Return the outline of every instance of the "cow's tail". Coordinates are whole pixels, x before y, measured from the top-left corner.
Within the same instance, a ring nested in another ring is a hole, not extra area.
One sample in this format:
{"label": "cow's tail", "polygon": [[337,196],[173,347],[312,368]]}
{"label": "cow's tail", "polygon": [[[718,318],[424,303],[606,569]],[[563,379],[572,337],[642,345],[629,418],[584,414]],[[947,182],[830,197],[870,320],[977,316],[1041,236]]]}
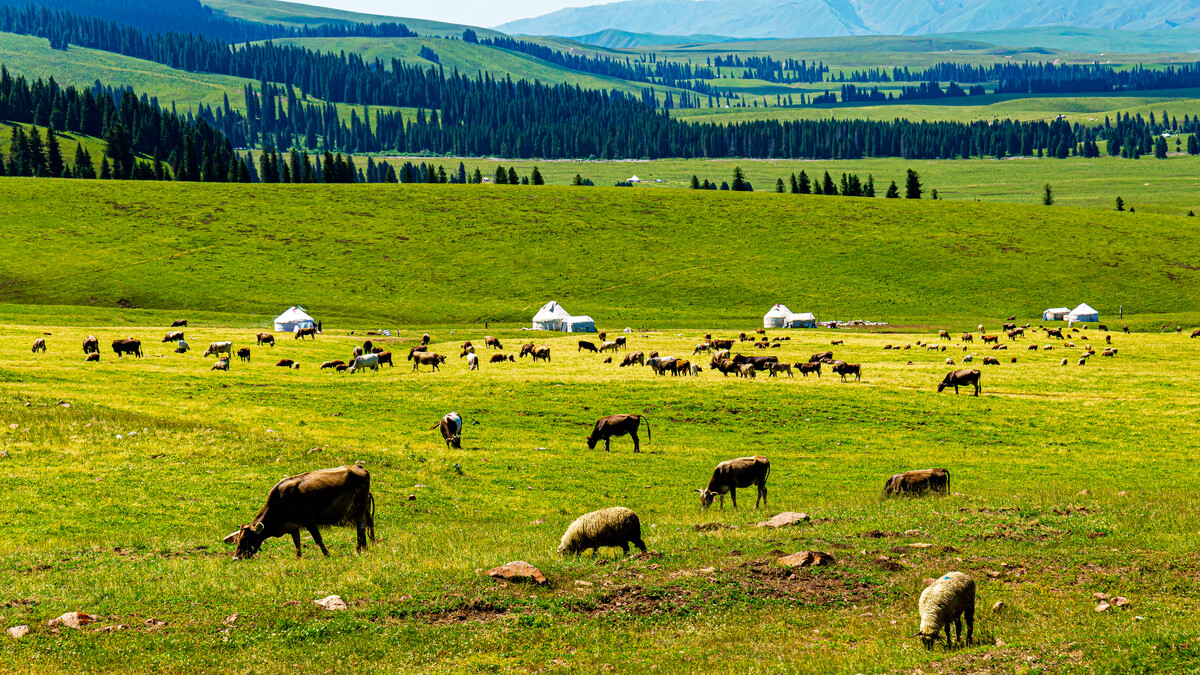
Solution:
{"label": "cow's tail", "polygon": [[639,418],[646,423],[647,441],[650,442],[651,440],[651,429],[648,417],[643,415]]}
{"label": "cow's tail", "polygon": [[439,421],[440,422],[436,423],[429,428],[431,430],[437,429],[440,426],[441,422]]}
{"label": "cow's tail", "polygon": [[377,541],[375,531],[375,502],[373,493],[368,493],[369,505],[369,509],[367,519],[368,532],[372,542]]}

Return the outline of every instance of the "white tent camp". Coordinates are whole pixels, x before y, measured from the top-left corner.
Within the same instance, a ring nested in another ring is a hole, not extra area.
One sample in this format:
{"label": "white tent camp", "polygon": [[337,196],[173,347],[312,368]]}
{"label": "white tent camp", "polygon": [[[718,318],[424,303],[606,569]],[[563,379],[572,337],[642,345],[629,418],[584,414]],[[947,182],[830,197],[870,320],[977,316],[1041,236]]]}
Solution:
{"label": "white tent camp", "polygon": [[1099,322],[1099,312],[1086,303],[1082,303],[1068,313],[1067,320],[1072,323],[1081,322]]}
{"label": "white tent camp", "polygon": [[316,321],[299,306],[293,306],[274,319],[274,330],[284,332],[295,332],[303,328],[310,328],[316,326]]}
{"label": "white tent camp", "polygon": [[763,316],[763,328],[784,328],[787,317],[793,313],[785,306],[781,304],[776,304]]}
{"label": "white tent camp", "polygon": [[535,315],[532,320],[532,329],[537,330],[547,330],[569,332],[596,332],[595,322],[589,315],[573,316],[555,301],[551,301],[542,307]]}
{"label": "white tent camp", "polygon": [[631,183],[640,183],[643,181],[638,176],[634,175],[627,179],[627,182]]}
{"label": "white tent camp", "polygon": [[1065,307],[1061,307],[1059,308],[1054,308],[1048,309],[1043,312],[1043,321],[1064,321],[1071,310]]}
{"label": "white tent camp", "polygon": [[816,327],[816,321],[815,316],[811,313],[798,313],[794,314],[790,314],[786,317],[784,327],[789,328],[811,328]]}

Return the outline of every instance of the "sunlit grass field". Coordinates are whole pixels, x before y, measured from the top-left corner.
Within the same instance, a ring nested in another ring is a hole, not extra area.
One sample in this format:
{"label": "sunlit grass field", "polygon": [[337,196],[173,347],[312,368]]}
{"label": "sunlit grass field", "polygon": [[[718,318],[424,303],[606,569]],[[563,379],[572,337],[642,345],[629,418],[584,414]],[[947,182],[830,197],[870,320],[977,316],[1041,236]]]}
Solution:
{"label": "sunlit grass field", "polygon": [[[793,362],[825,349],[864,368],[863,382],[810,378],[658,377],[644,367],[619,368],[575,347],[577,337],[466,325],[396,326],[393,338],[370,338],[401,355],[425,331],[448,360],[440,372],[414,372],[399,355],[396,368],[350,376],[316,369],[323,360],[346,357],[372,323],[350,323],[304,343],[282,333],[277,348],[256,347],[247,320],[181,311],[143,314],[144,325],[124,325],[128,316],[81,311],[94,325],[23,324],[18,318],[46,310],[70,319],[76,308],[4,307],[0,341],[0,440],[7,536],[0,543],[1,623],[33,627],[25,638],[0,640],[6,668],[15,671],[283,671],[301,667],[340,671],[497,672],[542,670],[644,672],[888,672],[913,669],[1171,670],[1200,666],[1192,640],[1198,588],[1196,477],[1189,467],[1194,448],[1198,345],[1185,334],[1112,333],[1118,356],[1075,365],[1081,346],[1105,342],[1091,327],[1069,337],[1077,349],[1037,334],[995,351],[972,347],[967,353],[1002,356],[1002,366],[984,366],[982,397],[936,392],[936,382],[965,354],[956,338],[943,353],[916,346],[934,332],[770,331],[793,338],[768,352]],[[286,539],[270,540],[254,560],[234,562],[220,538],[254,516],[271,485],[285,475],[359,461],[371,471],[380,541],[358,557],[348,528],[327,532],[328,560],[308,540],[298,561]],[[922,580],[954,569],[966,572],[979,584],[975,647],[925,651],[914,638]],[[625,504],[640,514],[650,555],[560,558],[554,549],[567,524],[584,511]],[[743,491],[740,510],[701,512],[695,493],[721,459],[762,453],[772,461],[768,508],[755,513],[751,491]],[[552,347],[551,364],[487,364],[472,374],[457,356],[460,342],[498,335],[508,353],[527,340]],[[881,501],[882,482],[894,472],[931,466],[949,468],[951,496]],[[596,417],[617,412],[645,413],[653,434],[636,456],[626,437],[589,451],[583,440]],[[703,330],[629,333],[630,349],[688,357]],[[545,589],[488,580],[481,571],[516,559],[532,562],[551,580]],[[226,339],[252,350],[251,362],[219,374],[198,354],[209,341]],[[462,450],[448,450],[430,426],[452,409],[468,420]],[[772,561],[803,549],[829,552],[835,565],[790,573]],[[186,357],[159,342],[171,318],[192,316]],[[51,632],[45,621],[75,609],[102,617],[90,628]],[[779,532],[754,524],[787,509],[811,514],[811,524]],[[108,342],[131,335],[143,339],[146,359],[115,359]],[[101,363],[84,363],[79,342],[90,333],[101,339]],[[1129,598],[1129,607],[1096,613],[1096,592]],[[311,603],[331,593],[344,597],[351,609],[334,614]],[[28,351],[36,336],[48,340],[46,355]],[[1131,317],[1135,329],[1158,323],[1160,317]],[[280,357],[298,360],[299,371],[274,367]],[[1030,343],[1056,343],[1055,351],[1026,351]],[[714,330],[728,338],[756,323]],[[912,344],[909,350],[883,351],[883,344]]]}

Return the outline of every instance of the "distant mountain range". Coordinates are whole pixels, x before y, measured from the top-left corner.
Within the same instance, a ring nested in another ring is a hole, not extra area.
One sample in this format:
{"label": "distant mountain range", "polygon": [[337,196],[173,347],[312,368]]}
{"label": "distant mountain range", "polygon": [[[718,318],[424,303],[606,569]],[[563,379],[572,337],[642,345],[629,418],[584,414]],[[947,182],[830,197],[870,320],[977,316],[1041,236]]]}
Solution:
{"label": "distant mountain range", "polygon": [[627,0],[615,3],[567,9],[498,26],[498,30],[512,34],[567,36],[590,36],[608,31],[684,36],[718,35],[739,38],[790,38],[859,35],[905,35],[1014,29],[1054,25],[1090,28],[1134,30],[1200,28],[1200,0],[1168,0],[1150,3],[1139,0],[684,0]]}

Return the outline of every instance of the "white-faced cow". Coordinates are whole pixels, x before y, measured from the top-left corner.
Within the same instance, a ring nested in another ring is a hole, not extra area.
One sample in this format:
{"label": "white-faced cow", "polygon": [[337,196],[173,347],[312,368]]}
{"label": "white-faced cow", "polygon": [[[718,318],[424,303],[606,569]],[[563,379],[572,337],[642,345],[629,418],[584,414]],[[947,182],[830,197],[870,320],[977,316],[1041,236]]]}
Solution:
{"label": "white-faced cow", "polygon": [[430,429],[439,429],[442,436],[448,447],[457,449],[461,448],[461,436],[463,429],[463,420],[460,414],[456,412],[451,412],[443,417],[437,424],[433,425]]}

